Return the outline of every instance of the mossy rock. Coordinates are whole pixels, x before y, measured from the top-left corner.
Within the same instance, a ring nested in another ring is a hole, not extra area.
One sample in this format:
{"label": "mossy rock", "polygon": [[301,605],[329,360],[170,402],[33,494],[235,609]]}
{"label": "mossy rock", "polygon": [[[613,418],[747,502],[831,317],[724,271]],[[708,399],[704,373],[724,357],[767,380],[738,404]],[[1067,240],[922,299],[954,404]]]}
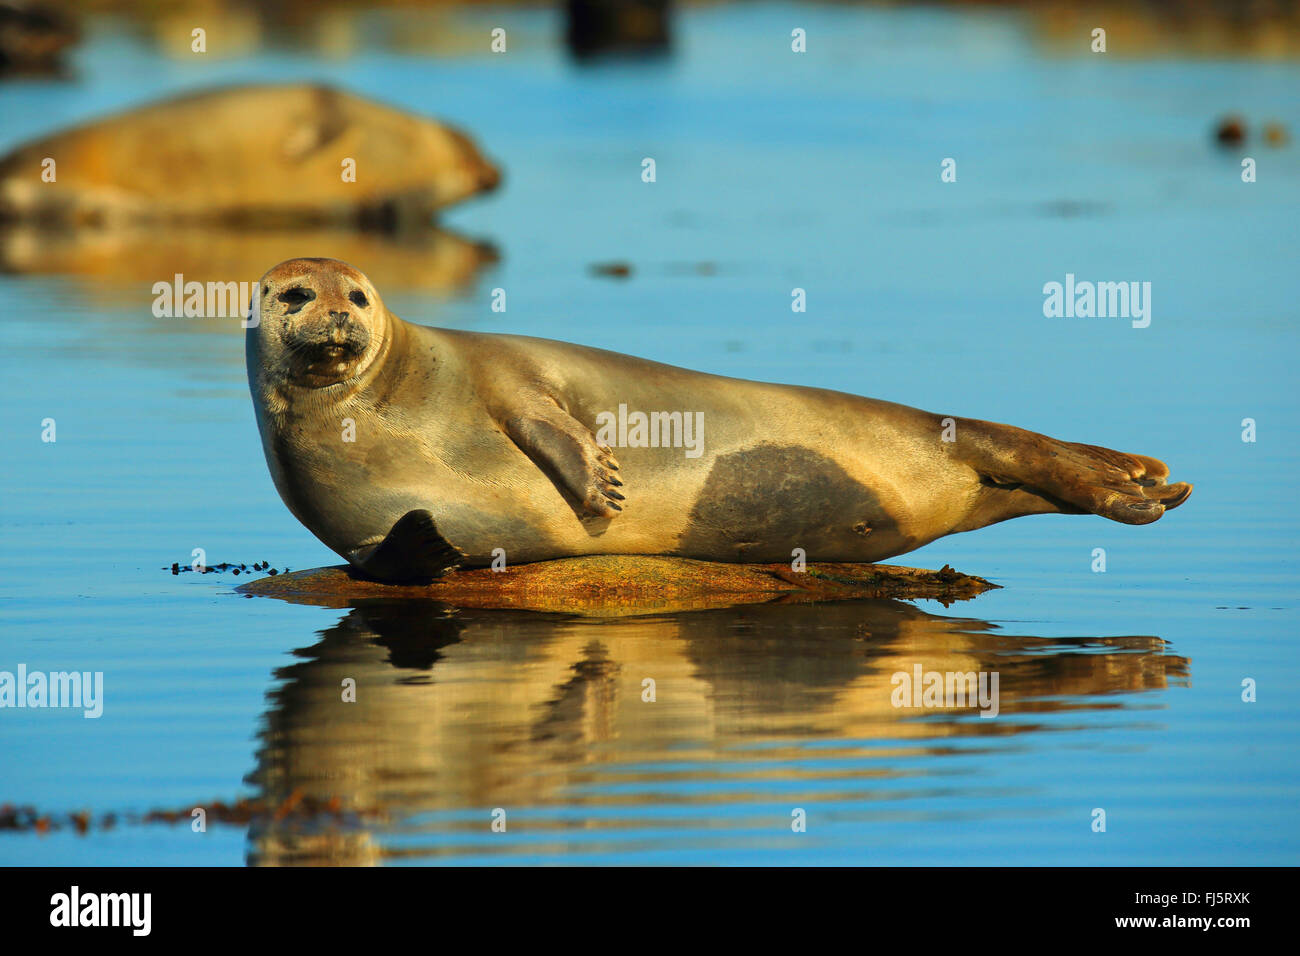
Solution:
{"label": "mossy rock", "polygon": [[241,593],[330,607],[346,607],[364,599],[424,599],[464,608],[501,608],[615,617],[772,602],[806,602],[870,598],[933,598],[945,603],[969,599],[998,585],[945,567],[938,571],[884,565],[841,563],[810,564],[800,573],[783,564],[734,564],[658,556],[587,556],[511,566],[498,572],[487,568],[453,571],[427,585],[392,585],[365,579],[349,566],[326,567],[260,578],[236,588]]}

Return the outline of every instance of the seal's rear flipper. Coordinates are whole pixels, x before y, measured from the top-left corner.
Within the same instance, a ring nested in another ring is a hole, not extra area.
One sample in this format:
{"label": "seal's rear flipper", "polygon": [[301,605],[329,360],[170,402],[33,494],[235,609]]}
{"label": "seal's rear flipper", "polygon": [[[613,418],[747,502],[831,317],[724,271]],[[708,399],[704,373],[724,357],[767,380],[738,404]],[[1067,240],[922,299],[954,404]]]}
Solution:
{"label": "seal's rear flipper", "polygon": [[[1013,427],[974,420],[958,420],[953,451],[978,472],[985,484],[996,486],[1021,486],[1058,503],[1057,511],[1093,513],[1125,524],[1147,524],[1186,501],[1193,488],[1189,483],[1168,484],[1169,467],[1152,457],[1120,452],[1105,447],[1061,441]],[[1047,510],[1036,506],[1029,514]]]}
{"label": "seal's rear flipper", "polygon": [[427,582],[458,566],[466,556],[440,534],[429,510],[411,510],[397,521],[383,540],[377,544],[356,549],[347,555],[351,563],[366,574],[377,579],[392,583]]}
{"label": "seal's rear flipper", "polygon": [[1036,480],[1028,483],[1082,510],[1125,524],[1146,524],[1159,519],[1166,511],[1182,504],[1191,495],[1192,485],[1184,483],[1167,484],[1168,468],[1162,461],[1146,456],[1123,453],[1105,447],[1074,443],[1049,441],[1054,446],[1047,450],[1047,459],[1032,468]]}

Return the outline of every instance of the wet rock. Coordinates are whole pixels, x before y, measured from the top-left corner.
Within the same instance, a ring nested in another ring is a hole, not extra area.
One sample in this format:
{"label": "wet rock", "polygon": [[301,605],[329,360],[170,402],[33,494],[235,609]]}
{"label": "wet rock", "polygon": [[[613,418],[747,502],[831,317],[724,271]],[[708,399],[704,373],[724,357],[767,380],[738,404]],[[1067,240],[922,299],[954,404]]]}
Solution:
{"label": "wet rock", "polygon": [[873,598],[932,598],[947,602],[968,599],[998,585],[946,568],[937,571],[873,564],[809,564],[804,572],[794,572],[788,564],[735,564],[670,557],[632,556],[591,556],[518,565],[499,571],[483,568],[455,571],[427,585],[391,585],[365,579],[349,566],[325,567],[258,579],[239,586],[238,592],[330,607],[346,607],[358,600],[381,598],[433,600],[464,608],[505,608],[612,617],[773,602],[797,602]]}

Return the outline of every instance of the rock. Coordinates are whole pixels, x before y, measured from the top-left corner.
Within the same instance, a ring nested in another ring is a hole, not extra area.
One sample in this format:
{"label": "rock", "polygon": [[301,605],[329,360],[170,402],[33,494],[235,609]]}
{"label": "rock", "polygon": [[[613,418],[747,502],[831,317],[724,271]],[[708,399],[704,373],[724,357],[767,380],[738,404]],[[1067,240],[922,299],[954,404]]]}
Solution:
{"label": "rock", "polygon": [[0,2],[0,77],[11,75],[57,75],[63,72],[63,52],[80,40],[80,30],[59,5],[39,2]]}
{"label": "rock", "polygon": [[632,273],[632,266],[625,262],[609,262],[605,263],[594,263],[589,268],[592,275],[597,276],[616,278],[629,278]]}
{"label": "rock", "polygon": [[598,55],[661,55],[668,52],[671,40],[671,0],[566,0],[566,43],[573,56],[581,60]]}
{"label": "rock", "polygon": [[596,617],[617,617],[770,602],[804,602],[869,598],[931,598],[947,603],[971,598],[998,585],[945,567],[939,571],[870,564],[810,564],[805,572],[795,572],[786,564],[734,564],[657,556],[590,556],[519,565],[496,571],[486,568],[455,571],[427,585],[390,585],[361,578],[350,566],[326,567],[263,578],[238,586],[237,592],[329,607],[347,607],[362,599],[424,599],[466,608],[502,608],[567,613]]}
{"label": "rock", "polygon": [[1241,117],[1234,115],[1223,117],[1216,125],[1215,132],[1215,138],[1219,144],[1229,146],[1241,144],[1246,140],[1246,127],[1245,122]]}
{"label": "rock", "polygon": [[465,135],[438,122],[325,86],[308,83],[231,87],[189,94],[86,124],[24,145],[0,159],[0,220],[67,226],[120,226],[147,223],[278,229],[336,225],[392,231],[427,224],[439,208],[497,186],[499,174]]}

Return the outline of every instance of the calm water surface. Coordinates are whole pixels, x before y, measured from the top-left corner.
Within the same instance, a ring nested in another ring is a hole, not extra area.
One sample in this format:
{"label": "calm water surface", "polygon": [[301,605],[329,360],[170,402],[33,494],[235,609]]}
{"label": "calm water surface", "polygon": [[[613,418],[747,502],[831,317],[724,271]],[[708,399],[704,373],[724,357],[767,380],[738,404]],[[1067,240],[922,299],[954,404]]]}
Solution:
{"label": "calm water surface", "polygon": [[[445,862],[1294,864],[1300,861],[1297,665],[1297,223],[1300,151],[1256,146],[1259,182],[1240,182],[1239,157],[1209,148],[1209,123],[1231,109],[1300,127],[1296,65],[1049,56],[1017,18],[761,5],[686,12],[672,60],[578,70],[551,41],[559,27],[548,13],[514,12],[464,18],[466,32],[506,23],[513,38],[509,56],[397,54],[373,46],[331,63],[293,50],[222,60],[167,60],[126,32],[96,31],[75,58],[78,80],[0,86],[0,148],[110,109],[223,80],[319,78],[464,125],[507,172],[504,190],[452,212],[441,235],[416,244],[338,236],[169,237],[104,248],[48,248],[5,236],[0,583],[0,668],[103,670],[106,712],[0,712],[0,802],[125,815],[233,799],[338,801],[343,820],[259,819],[250,826],[120,825],[107,832],[0,833],[0,863],[180,864]],[[1159,456],[1198,488],[1189,504],[1156,525],[1134,529],[1091,517],[1038,517],[938,541],[902,562],[984,574],[1005,587],[951,608],[927,601],[755,607],[610,620],[377,603],[335,609],[236,595],[241,578],[162,571],[201,546],[209,559],[301,568],[338,562],[281,505],[266,471],[245,386],[242,334],[234,321],[154,319],[150,286],[177,271],[253,279],[286,255],[339,255],[372,274],[393,311],[419,323],[556,337],[729,375],[831,387]],[[1041,286],[1066,275],[1153,282],[1151,327],[1114,319],[1044,319]],[[891,674],[921,664],[926,670],[1000,672],[1001,714],[892,708]],[[629,261],[631,280],[593,278],[589,264]],[[793,25],[809,30],[810,53],[788,53]],[[958,159],[958,183],[938,182],[943,157]],[[358,703],[338,703],[342,678],[358,681]],[[807,288],[808,313],[790,313],[794,286]],[[640,182],[644,156],[657,158],[658,183]],[[43,418],[57,420],[57,444],[39,441]],[[490,311],[495,287],[508,290],[508,312]],[[807,833],[791,832],[792,809],[807,811]],[[1241,441],[1242,419],[1256,419],[1258,442]],[[1241,702],[1243,679],[1258,682],[1258,702]],[[1093,808],[1106,809],[1107,832],[1091,831]],[[507,811],[506,833],[488,828],[496,807]],[[657,702],[641,701],[644,678],[656,680]],[[1106,549],[1106,573],[1092,572],[1094,548]]]}

